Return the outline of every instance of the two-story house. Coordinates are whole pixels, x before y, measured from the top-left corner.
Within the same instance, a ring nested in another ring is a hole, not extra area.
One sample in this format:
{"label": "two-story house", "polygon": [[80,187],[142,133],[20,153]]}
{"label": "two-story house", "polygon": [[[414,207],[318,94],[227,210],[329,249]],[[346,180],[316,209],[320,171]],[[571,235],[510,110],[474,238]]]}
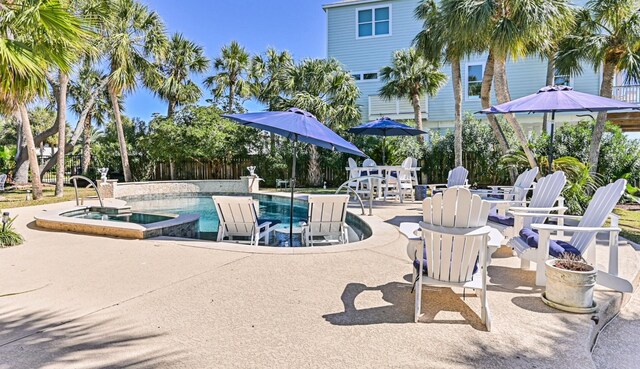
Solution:
{"label": "two-story house", "polygon": [[[343,0],[323,5],[327,21],[327,56],[339,60],[352,74],[361,92],[359,103],[361,107],[363,122],[386,116],[396,119],[413,119],[413,110],[408,100],[386,101],[377,96],[382,83],[379,77],[379,69],[390,64],[393,51],[410,47],[414,38],[422,28],[422,22],[414,17],[414,12],[419,0]],[[511,97],[515,99],[535,92],[541,87],[545,86],[547,62],[539,57],[533,56],[508,62],[507,69]],[[447,129],[453,127],[454,111],[453,89],[450,77],[448,82],[435,97],[425,97],[422,106],[424,119],[428,121],[425,127],[433,129]],[[486,54],[469,58],[462,63],[463,95],[463,111],[475,112],[481,109],[479,94],[486,58]],[[579,91],[598,95],[602,74],[594,72],[591,67],[585,67],[583,74],[576,76],[556,76],[556,84],[567,84]],[[527,131],[541,130],[541,115],[522,114],[517,117]],[[621,99],[631,102],[640,102],[639,88],[617,87],[614,93]],[[557,121],[576,121],[580,119],[576,114],[557,115]],[[451,77],[449,65],[443,65],[442,71]]]}

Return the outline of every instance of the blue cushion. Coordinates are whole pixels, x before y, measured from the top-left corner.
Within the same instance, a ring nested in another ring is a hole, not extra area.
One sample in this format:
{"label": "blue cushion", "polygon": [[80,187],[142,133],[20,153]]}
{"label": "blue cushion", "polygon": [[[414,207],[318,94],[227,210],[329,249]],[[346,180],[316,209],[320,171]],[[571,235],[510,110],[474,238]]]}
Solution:
{"label": "blue cushion", "polygon": [[498,215],[489,215],[488,220],[497,223],[508,226],[514,226],[514,218],[512,217],[505,217]]}
{"label": "blue cushion", "polygon": [[487,195],[488,198],[499,199],[504,199],[504,195],[500,194],[495,194],[491,193]]}
{"label": "blue cushion", "polygon": [[[559,240],[550,240],[549,247],[549,254],[554,257],[561,257],[565,253],[570,253],[581,257],[581,252],[571,244],[567,242]],[[526,242],[529,246],[533,248],[537,248],[539,243],[539,235],[537,231],[532,230],[528,228],[523,228],[520,232],[520,236],[522,240]]]}
{"label": "blue cushion", "polygon": [[[427,262],[426,249],[423,249],[423,274],[427,274],[428,273],[427,266]],[[418,270],[420,266],[420,260],[416,258],[413,262],[413,265],[416,270]],[[473,274],[474,274],[478,271],[479,265],[478,266],[479,259],[479,255],[474,266]]]}

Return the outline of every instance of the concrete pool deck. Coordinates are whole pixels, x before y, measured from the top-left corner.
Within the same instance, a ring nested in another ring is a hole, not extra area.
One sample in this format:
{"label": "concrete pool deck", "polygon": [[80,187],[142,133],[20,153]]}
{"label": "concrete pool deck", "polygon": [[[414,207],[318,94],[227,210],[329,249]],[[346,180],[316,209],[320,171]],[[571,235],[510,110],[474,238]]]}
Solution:
{"label": "concrete pool deck", "polygon": [[[173,239],[131,240],[47,231],[35,228],[33,217],[44,209],[53,211],[74,206],[66,203],[8,210],[18,217],[15,224],[27,241],[23,245],[0,250],[0,368],[171,367],[195,368],[300,367],[507,368],[630,368],[637,363],[637,341],[620,342],[618,331],[638,326],[638,309],[628,304],[617,319],[600,336],[593,358],[590,349],[595,330],[630,297],[600,287],[595,297],[602,308],[602,320],[596,324],[590,315],[573,315],[544,306],[534,285],[534,272],[518,270],[519,261],[506,249],[499,250],[489,268],[489,304],[493,317],[492,332],[486,332],[477,315],[479,311],[477,297],[467,295],[465,301],[450,289],[424,289],[422,323],[413,323],[413,296],[410,292],[410,263],[405,256],[406,240],[392,226],[419,219],[419,203],[376,203],[372,223],[378,222],[383,233],[341,252],[289,252],[285,255],[207,248],[204,242]],[[638,271],[637,252],[629,245],[621,246],[621,275],[630,278]],[[598,247],[598,263],[606,265],[605,249]],[[638,339],[637,332],[627,339]]]}

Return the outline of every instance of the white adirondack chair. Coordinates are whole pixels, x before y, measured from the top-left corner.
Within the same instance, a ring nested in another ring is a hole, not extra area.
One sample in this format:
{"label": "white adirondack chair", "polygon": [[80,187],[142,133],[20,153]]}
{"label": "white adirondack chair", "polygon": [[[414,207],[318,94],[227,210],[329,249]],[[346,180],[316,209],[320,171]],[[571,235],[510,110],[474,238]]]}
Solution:
{"label": "white adirondack chair", "polygon": [[[348,242],[348,233],[346,225],[346,214],[347,204],[349,199],[349,195],[308,195],[308,219],[307,224],[303,226],[302,232],[303,238],[308,246],[313,246],[317,243],[326,243],[336,241],[343,244]],[[322,236],[322,240],[317,239]]]}
{"label": "white adirondack chair", "polygon": [[266,220],[259,220],[253,198],[249,197],[231,196],[212,196],[219,220],[219,225],[217,239],[218,242],[223,241],[225,237],[232,241],[234,237],[248,237],[251,245],[256,245],[264,238],[265,244],[269,242],[270,233],[276,224],[276,221]]}
{"label": "white adirondack chair", "polygon": [[[477,195],[473,195],[469,190],[461,187],[453,187],[424,200],[424,217],[425,221],[420,223],[423,233],[423,246],[418,254],[427,256],[419,258],[416,282],[415,319],[416,323],[420,317],[422,300],[421,295],[423,285],[450,287],[472,288],[477,292],[481,301],[481,319],[489,331],[491,327],[491,320],[486,296],[487,268],[486,248],[491,228],[485,225],[489,209],[489,204]],[[476,267],[478,259],[482,267]]]}
{"label": "white adirondack chair", "polygon": [[[536,284],[542,286],[546,283],[544,262],[550,257],[559,257],[564,251],[585,256],[591,264],[596,265],[595,254],[595,247],[591,247],[595,242],[596,234],[600,232],[609,232],[610,265],[609,272],[614,277],[617,273],[617,253],[618,235],[620,230],[617,226],[617,216],[612,217],[612,227],[603,227],[604,222],[610,214],[624,192],[626,187],[626,180],[620,179],[615,182],[598,189],[593,196],[583,216],[577,216],[550,214],[546,214],[541,217],[534,213],[513,211],[518,223],[526,224],[530,222],[528,227],[522,229],[521,236],[512,238],[510,244],[519,256],[524,260],[536,262]],[[565,226],[561,224],[544,224],[539,219],[547,217],[561,220],[568,219],[579,220],[578,226]],[[572,232],[572,238],[567,242],[551,239],[551,233]],[[530,230],[532,229],[538,230],[539,236]],[[617,289],[625,287],[606,285]],[[597,281],[602,283],[599,272]],[[612,278],[603,277],[605,281]],[[584,255],[587,250],[589,255]]]}
{"label": "white adirondack chair", "polygon": [[528,193],[531,190],[536,177],[539,171],[538,167],[526,170],[519,175],[513,185],[514,186],[489,186],[490,190],[483,190],[471,191],[483,196],[499,199],[515,201],[521,201],[525,200]]}
{"label": "white adirondack chair", "polygon": [[428,185],[431,190],[432,195],[436,191],[441,191],[446,188],[449,188],[457,186],[468,186],[468,182],[467,178],[468,174],[468,170],[461,166],[459,166],[449,171],[448,175],[448,179],[446,184],[430,184]]}
{"label": "white adirondack chair", "polygon": [[[552,212],[556,212],[562,215],[566,209],[563,205],[563,200],[560,195],[566,183],[566,174],[560,170],[540,179],[533,191],[531,201],[520,200],[516,201],[509,201],[491,202],[495,203],[498,210],[498,214],[489,216],[489,225],[501,231],[505,237],[505,244],[512,238],[518,236],[520,230],[524,227],[529,227],[533,223],[543,223],[546,219],[546,215]],[[521,212],[536,213],[535,217],[528,218],[522,222],[516,222],[516,218],[512,215],[506,212]]]}

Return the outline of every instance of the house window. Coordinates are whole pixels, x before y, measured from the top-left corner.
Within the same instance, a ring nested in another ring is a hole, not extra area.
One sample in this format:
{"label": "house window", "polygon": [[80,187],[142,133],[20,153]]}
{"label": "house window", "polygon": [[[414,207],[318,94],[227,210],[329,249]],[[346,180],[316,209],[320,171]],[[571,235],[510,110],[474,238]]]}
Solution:
{"label": "house window", "polygon": [[554,78],[554,85],[561,86],[570,86],[571,84],[570,76],[568,75],[556,75]]}
{"label": "house window", "polygon": [[387,5],[378,7],[364,8],[357,9],[357,38],[362,38],[391,35],[391,7]]}
{"label": "house window", "polygon": [[363,73],[363,80],[377,80],[378,78],[378,73],[372,72],[374,73]]}
{"label": "house window", "polygon": [[350,75],[354,78],[354,80],[358,81],[361,80],[361,74],[357,73],[358,74],[354,74]]}
{"label": "house window", "polygon": [[467,65],[467,99],[480,99],[483,75],[483,64],[476,64],[472,65]]}

